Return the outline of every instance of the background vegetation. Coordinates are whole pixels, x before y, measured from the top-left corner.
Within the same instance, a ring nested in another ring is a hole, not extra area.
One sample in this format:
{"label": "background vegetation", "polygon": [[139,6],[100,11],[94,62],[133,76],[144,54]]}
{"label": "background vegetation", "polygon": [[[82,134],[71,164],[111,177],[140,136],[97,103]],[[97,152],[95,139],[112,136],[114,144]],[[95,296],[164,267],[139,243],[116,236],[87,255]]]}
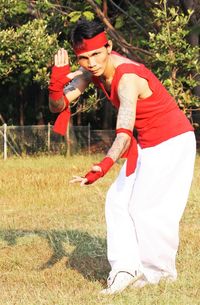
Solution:
{"label": "background vegetation", "polygon": [[[200,66],[199,62],[200,12],[200,5],[198,0],[160,0],[156,1],[136,0],[83,0],[79,1],[63,0],[28,0],[2,0],[0,4],[0,92],[1,96],[0,115],[1,121],[5,121],[9,124],[21,125],[40,124],[54,121],[55,117],[50,115],[48,108],[48,98],[47,87],[53,55],[60,46],[68,49],[70,54],[72,69],[76,69],[76,59],[70,47],[69,40],[71,30],[79,18],[86,18],[90,20],[97,17],[104,23],[109,36],[114,42],[115,49],[133,59],[144,63],[154,71],[174,96],[180,107],[189,113],[188,109],[198,109],[200,92],[199,81]],[[91,86],[88,90],[72,108],[74,114],[73,123],[77,125],[87,124],[89,120],[94,128],[113,128],[115,123],[114,111],[111,105]]]}

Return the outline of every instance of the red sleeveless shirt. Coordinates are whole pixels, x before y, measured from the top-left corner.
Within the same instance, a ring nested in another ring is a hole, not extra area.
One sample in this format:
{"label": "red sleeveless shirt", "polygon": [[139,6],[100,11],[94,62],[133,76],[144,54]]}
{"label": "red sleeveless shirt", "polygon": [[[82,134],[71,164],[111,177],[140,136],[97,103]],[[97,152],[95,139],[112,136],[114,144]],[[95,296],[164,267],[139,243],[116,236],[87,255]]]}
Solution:
{"label": "red sleeveless shirt", "polygon": [[142,78],[146,79],[152,92],[151,96],[147,98],[137,100],[136,113],[135,127],[138,133],[138,142],[142,148],[151,147],[156,145],[171,138],[186,132],[194,130],[184,113],[180,110],[173,97],[168,92],[162,84],[154,74],[142,64],[133,61],[130,63],[124,63],[119,65],[116,69],[111,85],[111,90],[110,95],[107,93],[103,85],[97,77],[93,77],[93,82],[101,88],[107,97],[116,108],[119,108],[120,102],[118,95],[118,85],[121,78],[124,74],[132,73],[137,75]]}

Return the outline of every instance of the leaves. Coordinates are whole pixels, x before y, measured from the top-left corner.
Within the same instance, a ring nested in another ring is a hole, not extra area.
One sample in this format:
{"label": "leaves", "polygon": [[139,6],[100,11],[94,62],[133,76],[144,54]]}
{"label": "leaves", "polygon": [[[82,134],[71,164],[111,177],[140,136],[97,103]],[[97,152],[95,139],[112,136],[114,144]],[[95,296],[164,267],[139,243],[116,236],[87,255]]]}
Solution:
{"label": "leaves", "polygon": [[[0,32],[0,38],[1,42],[0,51],[0,78],[3,83],[12,82],[16,83],[16,77],[19,86],[24,87],[33,79],[37,79],[39,81],[40,69],[43,69],[51,60],[52,54],[58,46],[57,41],[57,36],[54,34],[48,36],[47,29],[47,25],[45,21],[39,19],[35,19],[29,22],[17,29],[9,28]],[[47,77],[45,77],[45,78],[47,82]],[[44,82],[44,79],[40,81]],[[44,72],[42,75],[44,76]]]}
{"label": "leaves", "polygon": [[68,14],[69,19],[70,17],[70,22],[73,22],[74,23],[78,21],[82,14],[82,12],[80,11],[74,11]]}
{"label": "leaves", "polygon": [[123,16],[118,16],[115,21],[115,28],[118,29],[122,28],[124,24],[124,20]]}
{"label": "leaves", "polygon": [[200,73],[199,52],[199,48],[190,45],[187,40],[187,36],[189,32],[188,24],[192,14],[192,11],[188,11],[188,15],[181,14],[178,8],[173,7],[169,8],[166,5],[166,0],[162,0],[163,6],[152,9],[155,16],[155,23],[159,25],[159,30],[157,33],[153,32],[149,33],[149,41],[148,45],[154,52],[153,67],[156,73],[177,101],[181,108],[186,108],[191,107],[194,103],[196,106],[197,98],[192,93],[192,89],[198,84],[195,76]]}
{"label": "leaves", "polygon": [[94,19],[94,13],[90,11],[85,11],[84,10],[83,15],[86,19],[90,21]]}
{"label": "leaves", "polygon": [[[11,88],[16,85],[23,90],[36,81],[43,88],[47,87],[53,56],[59,47],[63,47],[68,50],[73,71],[77,69],[77,63],[69,42],[70,32],[76,22],[83,17],[92,21],[96,15],[90,1],[46,0],[36,0],[32,1],[20,0],[0,0],[0,80],[2,84],[7,84]],[[198,98],[194,96],[192,90],[197,84],[197,76],[200,72],[199,61],[199,48],[190,46],[187,39],[191,31],[194,33],[199,32],[199,25],[190,28],[189,23],[194,13],[190,10],[186,15],[178,8],[174,6],[169,7],[169,2],[165,0],[153,1],[141,1],[137,0],[111,1],[107,1],[106,12],[115,28],[127,42],[135,48],[135,53],[131,55],[139,56],[144,62],[149,63],[150,67],[174,96],[181,107],[186,108],[198,104]],[[93,89],[91,86],[78,101],[84,106],[80,109],[90,109],[97,99]],[[93,0],[102,12],[105,8],[103,0]],[[141,53],[141,49],[152,52],[154,57],[147,57],[145,53]]]}

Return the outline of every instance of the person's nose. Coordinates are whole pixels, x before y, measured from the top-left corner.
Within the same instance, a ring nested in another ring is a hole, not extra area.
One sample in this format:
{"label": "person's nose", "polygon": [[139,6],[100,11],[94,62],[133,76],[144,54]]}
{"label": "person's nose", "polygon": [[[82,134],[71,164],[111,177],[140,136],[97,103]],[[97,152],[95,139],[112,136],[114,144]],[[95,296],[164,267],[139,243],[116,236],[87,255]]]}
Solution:
{"label": "person's nose", "polygon": [[88,64],[89,68],[92,68],[96,66],[96,63],[94,58],[92,57],[88,59]]}

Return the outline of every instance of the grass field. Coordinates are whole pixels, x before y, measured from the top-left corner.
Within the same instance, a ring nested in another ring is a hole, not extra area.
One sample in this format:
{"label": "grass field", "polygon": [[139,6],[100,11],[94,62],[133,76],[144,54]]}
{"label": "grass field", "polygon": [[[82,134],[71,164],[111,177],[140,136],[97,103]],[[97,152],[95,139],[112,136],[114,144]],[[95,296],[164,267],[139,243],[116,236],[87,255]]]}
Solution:
{"label": "grass field", "polygon": [[105,178],[91,186],[81,188],[77,185],[69,185],[69,181],[73,175],[85,173],[95,161],[99,160],[101,156],[78,156],[66,158],[61,156],[59,157],[46,157],[0,160],[0,204],[1,208],[0,227],[0,286],[1,290],[0,305],[140,305],[200,305],[200,253],[199,249],[200,241],[200,157],[197,157],[194,178],[187,207],[181,223],[180,232],[181,241],[177,259],[178,279],[175,283],[162,282],[156,286],[147,286],[141,290],[130,288],[121,294],[114,296],[100,296],[99,291],[104,286],[109,267],[106,257],[106,243],[105,239],[106,231],[104,213],[104,203],[106,191],[121,165],[116,165]]}

